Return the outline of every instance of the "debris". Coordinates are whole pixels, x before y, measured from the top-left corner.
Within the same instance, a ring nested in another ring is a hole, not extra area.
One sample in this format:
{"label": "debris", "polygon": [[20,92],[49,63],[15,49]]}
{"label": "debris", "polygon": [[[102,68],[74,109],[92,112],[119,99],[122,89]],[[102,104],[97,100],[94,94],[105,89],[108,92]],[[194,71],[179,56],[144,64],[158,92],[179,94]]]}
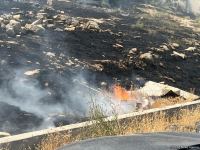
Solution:
{"label": "debris", "polygon": [[34,70],[26,71],[24,74],[28,76],[32,76],[40,73],[40,69],[36,69]]}

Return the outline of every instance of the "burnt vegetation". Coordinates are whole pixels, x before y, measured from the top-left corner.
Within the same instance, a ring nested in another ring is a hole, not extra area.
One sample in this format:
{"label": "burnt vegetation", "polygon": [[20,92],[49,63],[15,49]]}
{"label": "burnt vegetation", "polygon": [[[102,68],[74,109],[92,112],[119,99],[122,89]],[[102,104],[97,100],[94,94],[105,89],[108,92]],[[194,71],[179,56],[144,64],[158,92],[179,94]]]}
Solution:
{"label": "burnt vegetation", "polygon": [[[148,3],[133,1],[111,3],[107,6],[96,4],[84,4],[72,1],[54,1],[51,7],[41,3],[24,3],[1,1],[0,4],[0,63],[0,84],[1,88],[8,92],[13,99],[21,99],[20,95],[13,87],[12,80],[18,73],[14,70],[37,70],[26,78],[33,80],[35,88],[35,80],[37,80],[37,86],[41,90],[48,91],[46,96],[39,97],[40,104],[47,104],[51,106],[62,104],[67,100],[68,107],[77,109],[78,114],[85,114],[81,107],[77,108],[71,99],[70,101],[71,89],[74,84],[73,80],[75,76],[82,74],[88,82],[99,87],[101,82],[105,81],[112,84],[117,78],[122,84],[126,85],[128,81],[135,80],[139,87],[142,81],[138,81],[138,76],[146,81],[150,80],[158,82],[162,82],[189,91],[193,90],[196,95],[200,94],[200,58],[200,26],[198,17],[184,12],[182,10],[178,11],[170,7],[159,7],[157,3]],[[41,115],[37,118],[30,113],[28,119],[32,116],[33,120],[37,120],[36,126],[41,125]],[[81,118],[71,117],[76,119],[71,120],[67,124],[85,120]],[[13,131],[7,128],[6,131],[17,133],[22,131]],[[21,130],[26,132],[26,129]]]}

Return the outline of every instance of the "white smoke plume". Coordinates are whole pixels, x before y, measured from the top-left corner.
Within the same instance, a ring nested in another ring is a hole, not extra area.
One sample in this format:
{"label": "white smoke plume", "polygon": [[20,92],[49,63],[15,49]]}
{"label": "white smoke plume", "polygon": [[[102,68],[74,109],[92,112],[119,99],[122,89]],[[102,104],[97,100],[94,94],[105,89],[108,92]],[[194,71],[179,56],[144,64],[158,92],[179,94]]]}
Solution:
{"label": "white smoke plume", "polygon": [[[25,69],[19,69],[12,72],[13,77],[9,81],[4,83],[0,88],[0,102],[4,102],[17,107],[26,112],[35,114],[37,116],[43,118],[43,122],[40,128],[45,128],[54,126],[54,122],[55,116],[63,115],[65,117],[72,116],[80,118],[88,117],[89,115],[92,104],[100,106],[104,112],[108,115],[112,115],[113,111],[119,114],[131,112],[135,109],[135,103],[133,102],[126,103],[122,103],[116,100],[107,93],[100,90],[98,92],[94,91],[98,88],[88,85],[82,74],[74,77],[74,85],[67,85],[66,81],[66,88],[61,93],[64,100],[63,102],[56,102],[56,99],[54,100],[56,103],[43,102],[42,99],[51,95],[50,91],[47,87],[46,89],[41,88],[38,80],[24,75]],[[58,82],[63,82],[65,85],[65,78],[60,78]]]}

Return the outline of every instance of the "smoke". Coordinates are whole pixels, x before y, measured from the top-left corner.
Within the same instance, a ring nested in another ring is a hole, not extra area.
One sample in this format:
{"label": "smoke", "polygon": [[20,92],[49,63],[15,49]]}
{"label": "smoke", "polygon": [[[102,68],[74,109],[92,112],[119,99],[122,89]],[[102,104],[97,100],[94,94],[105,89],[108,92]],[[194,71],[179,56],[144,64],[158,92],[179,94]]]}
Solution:
{"label": "smoke", "polygon": [[[135,109],[135,102],[126,102],[124,103],[114,99],[109,93],[108,91],[103,91],[94,86],[89,85],[82,74],[80,74],[72,78],[73,81],[70,84],[65,77],[58,76],[57,79],[55,74],[49,75],[52,79],[59,84],[62,83],[63,86],[57,92],[59,93],[62,100],[54,99],[52,103],[52,101],[47,101],[56,97],[52,97],[52,90],[48,87],[43,88],[40,83],[38,79],[24,75],[24,72],[28,69],[18,69],[16,70],[9,68],[10,72],[6,75],[10,77],[4,80],[0,88],[0,101],[16,107],[25,112],[31,113],[38,117],[44,119],[40,126],[33,129],[38,129],[50,127],[53,127],[56,120],[60,116],[67,120],[68,119],[70,123],[75,123],[77,118],[84,118],[89,117],[91,108],[94,104],[100,106],[107,116],[112,115],[114,110],[118,114],[128,113]],[[15,128],[15,125],[10,124],[11,128]],[[8,126],[4,124],[0,126]],[[33,130],[32,128],[27,130]]]}
{"label": "smoke", "polygon": [[160,7],[164,6],[168,6],[172,7],[176,9],[180,9],[185,12],[188,13],[196,15],[200,15],[200,1],[198,0],[156,0],[156,2]]}

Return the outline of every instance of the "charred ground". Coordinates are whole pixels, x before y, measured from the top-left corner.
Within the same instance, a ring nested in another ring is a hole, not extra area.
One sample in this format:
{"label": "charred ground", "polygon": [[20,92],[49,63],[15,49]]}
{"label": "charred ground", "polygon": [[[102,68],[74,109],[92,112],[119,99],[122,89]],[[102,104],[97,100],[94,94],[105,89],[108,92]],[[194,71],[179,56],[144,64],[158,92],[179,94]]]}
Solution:
{"label": "charred ground", "polygon": [[[48,84],[48,88],[52,94],[42,99],[42,103],[59,103],[63,101],[62,93],[66,93],[66,90],[71,87],[66,85],[74,84],[72,80],[77,74],[83,74],[89,82],[99,85],[103,81],[111,83],[118,79],[124,83],[140,79],[136,84],[141,84],[140,80],[150,80],[158,82],[164,82],[168,84],[188,91],[193,90],[196,94],[200,94],[200,71],[199,73],[200,65],[199,63],[200,49],[200,25],[197,18],[191,19],[186,15],[180,12],[176,13],[170,9],[163,8],[159,8],[155,6],[142,4],[138,3],[130,4],[128,9],[105,8],[93,6],[81,5],[71,2],[54,3],[51,8],[44,5],[9,3],[2,3],[1,11],[3,20],[1,21],[0,36],[0,56],[1,60],[0,73],[0,80],[1,86],[6,86],[9,90],[9,82],[14,76],[13,70],[19,69],[28,70],[40,69],[40,73],[30,77],[38,80],[42,89],[46,89]],[[6,25],[9,24],[9,20],[15,20],[20,23],[20,30],[13,33],[8,32]],[[40,20],[35,24],[43,26],[37,31],[25,24],[32,24],[35,20]],[[14,18],[14,15],[20,15],[20,18]],[[13,9],[13,7],[18,7],[18,9]]]}

